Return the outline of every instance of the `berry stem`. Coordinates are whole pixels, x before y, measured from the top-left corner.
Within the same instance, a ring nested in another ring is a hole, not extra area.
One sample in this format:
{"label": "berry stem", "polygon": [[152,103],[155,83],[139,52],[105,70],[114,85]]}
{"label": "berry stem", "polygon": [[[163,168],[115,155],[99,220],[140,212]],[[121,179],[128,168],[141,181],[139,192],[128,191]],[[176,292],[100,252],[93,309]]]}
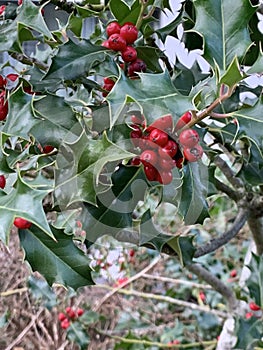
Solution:
{"label": "berry stem", "polygon": [[183,127],[180,131],[181,132],[192,127],[211,114],[214,109],[220,104],[227,99],[232,95],[234,91],[236,86],[234,85],[233,87],[226,89],[228,90],[224,93],[220,93],[219,97],[214,101],[211,104],[211,105],[206,108],[198,113],[192,112],[193,117],[191,121]]}
{"label": "berry stem", "polygon": [[145,18],[144,14],[146,9],[147,9],[148,4],[148,0],[140,0],[141,6],[140,13],[136,23],[136,27],[138,30],[138,32],[140,28],[143,20]]}

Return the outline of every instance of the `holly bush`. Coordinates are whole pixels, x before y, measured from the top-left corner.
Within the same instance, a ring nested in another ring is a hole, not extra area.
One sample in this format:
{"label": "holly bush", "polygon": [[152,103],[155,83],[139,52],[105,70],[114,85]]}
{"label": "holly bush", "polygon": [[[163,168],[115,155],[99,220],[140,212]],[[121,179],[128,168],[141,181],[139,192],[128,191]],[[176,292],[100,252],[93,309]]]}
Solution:
{"label": "holly bush", "polygon": [[[0,89],[1,146],[0,153],[1,184],[0,203],[0,239],[7,245],[13,225],[18,228],[21,245],[32,270],[40,272],[50,285],[58,283],[74,289],[93,284],[91,263],[88,252],[94,243],[104,235],[166,254],[213,286],[228,301],[228,311],[238,319],[243,312],[238,299],[248,302],[252,299],[259,307],[263,307],[262,278],[263,226],[262,215],[263,185],[262,82],[259,77],[263,70],[262,37],[259,24],[262,7],[257,1],[241,0],[182,0],[179,11],[168,24],[161,26],[160,15],[171,9],[169,0],[116,0],[72,2],[52,0],[41,3],[24,0],[17,3],[7,3],[0,8],[0,49],[6,59],[1,66]],[[197,260],[203,256],[218,250],[237,235],[246,222],[250,226],[251,240],[255,245],[250,263],[250,276],[246,278],[247,295],[233,291]],[[193,234],[183,234],[162,225],[160,211],[165,215],[165,208],[172,207],[176,216],[186,225],[203,225],[214,213],[214,202],[223,197],[232,202],[233,216],[229,229],[210,240],[198,242]],[[249,321],[237,320],[238,344],[259,344],[262,333],[258,319],[253,317]],[[189,52],[195,50],[198,59],[192,64],[174,58],[177,54],[175,45],[178,41]],[[243,340],[245,329],[252,329],[249,340]],[[80,223],[82,229],[76,234],[76,223]],[[92,28],[89,35],[85,35],[87,26]],[[28,43],[35,49],[28,53]],[[168,56],[168,51],[174,51],[174,57]]]}

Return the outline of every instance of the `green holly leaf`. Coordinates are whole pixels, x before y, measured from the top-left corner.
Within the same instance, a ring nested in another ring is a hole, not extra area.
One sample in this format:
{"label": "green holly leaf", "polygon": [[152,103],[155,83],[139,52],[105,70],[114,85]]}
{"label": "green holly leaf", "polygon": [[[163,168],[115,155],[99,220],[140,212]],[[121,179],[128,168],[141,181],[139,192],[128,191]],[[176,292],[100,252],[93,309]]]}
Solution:
{"label": "green holly leaf", "polygon": [[141,9],[141,5],[139,0],[134,1],[134,2],[131,7],[121,0],[111,0],[110,3],[110,8],[111,12],[118,22],[122,25],[127,22],[133,22],[135,25],[140,14]]}
{"label": "green holly leaf", "polygon": [[44,276],[50,286],[54,283],[62,284],[62,285],[76,289],[82,286],[90,285],[94,284],[91,275],[91,269],[89,266],[89,260],[81,250],[73,243],[72,236],[67,235],[61,230],[52,228],[52,234],[55,239],[53,239],[49,236],[45,235],[40,229],[33,225],[29,230],[19,230],[19,236],[22,247],[25,252],[25,258],[29,263],[33,271],[37,271]]}
{"label": "green holly leaf", "polygon": [[179,211],[184,218],[184,222],[188,225],[198,223],[203,223],[204,219],[209,216],[208,210],[208,206],[206,200],[208,190],[209,180],[209,176],[207,167],[200,161],[199,162],[189,163],[183,167],[184,172],[183,183],[181,189],[181,196],[179,204]]}
{"label": "green holly leaf", "polygon": [[86,204],[82,210],[82,214],[80,220],[83,224],[83,228],[87,233],[87,240],[94,242],[100,237],[104,235],[111,235],[117,239],[123,230],[132,229],[133,223],[133,217],[132,215],[139,201],[144,199],[145,193],[148,186],[142,167],[120,166],[118,170],[114,172],[111,177],[112,181],[112,187],[108,191],[98,194],[97,199],[97,205]]}
{"label": "green holly leaf", "polygon": [[263,150],[263,136],[262,132],[263,120],[262,112],[263,104],[263,98],[261,97],[255,105],[251,107],[245,107],[233,113],[233,117],[236,117],[238,120],[240,128],[239,131],[239,136],[241,136],[248,139],[258,147],[260,153],[262,154]]}
{"label": "green holly leaf", "polygon": [[233,349],[235,349],[240,350],[238,349],[254,350],[257,345],[259,346],[262,345],[261,338],[262,340],[263,328],[263,324],[261,319],[258,319],[254,317],[253,317],[248,320],[243,320],[245,319],[240,318],[236,320],[235,334],[237,337],[237,341]]}
{"label": "green holly leaf", "polygon": [[251,273],[246,283],[250,293],[250,297],[254,299],[255,303],[260,306],[263,307],[263,288],[262,290],[263,282],[263,256],[258,256],[254,254],[252,254],[252,258],[250,262],[247,266],[250,269]]}
{"label": "green holly leaf", "polygon": [[94,140],[83,131],[79,138],[73,142],[61,144],[60,153],[57,158],[56,185],[55,192],[55,196],[58,202],[65,208],[71,204],[79,201],[96,204],[96,195],[107,190],[111,185],[100,176],[103,169],[107,163],[119,161],[127,158],[131,158],[135,155],[129,152],[113,143],[108,139],[105,132],[100,139]]}
{"label": "green holly leaf", "polygon": [[159,63],[160,57],[160,53],[157,48],[155,48],[147,46],[137,46],[136,49],[138,58],[142,59],[146,64],[148,69],[155,73],[159,73],[163,72],[163,70]]}
{"label": "green holly leaf", "polygon": [[183,237],[171,235],[164,233],[154,224],[152,220],[152,216],[150,210],[147,210],[142,216],[140,222],[140,233],[139,246],[151,246],[159,252],[165,251],[165,245],[167,245],[174,250],[178,257],[182,266],[192,262],[192,259],[194,255],[195,249],[192,243],[193,237]]}
{"label": "green holly leaf", "polygon": [[251,6],[250,1],[244,0],[238,0],[234,1],[230,0],[195,0],[194,4],[196,11],[196,22],[194,29],[202,35],[204,39],[204,56],[211,65],[217,64],[221,70],[225,71],[235,57],[242,58],[245,54],[248,48],[252,43],[249,33],[248,24],[249,20],[257,9]]}
{"label": "green holly leaf", "polygon": [[76,343],[74,344],[78,344],[81,350],[86,350],[88,345],[90,341],[88,336],[86,330],[84,330],[82,325],[78,322],[73,322],[75,323],[71,323],[71,324],[67,331],[67,337],[70,341]]}
{"label": "green holly leaf", "polygon": [[10,51],[14,51],[21,52],[21,45],[18,43],[17,38],[17,25],[16,21],[12,20],[14,21],[4,21],[0,26],[0,52]]}
{"label": "green holly leaf", "polygon": [[[73,111],[69,104],[66,103],[64,98],[54,95],[50,94],[46,94],[46,96],[34,102],[34,110],[35,114],[39,116],[41,120],[38,119],[37,123],[31,128],[31,133],[42,145],[51,144],[58,147],[62,141],[72,133],[76,133],[75,128],[77,129],[77,120]],[[52,106],[52,113],[50,113],[50,106]]]}
{"label": "green holly leaf", "polygon": [[31,128],[38,123],[38,120],[35,118],[32,107],[33,95],[25,94],[21,86],[10,95],[9,102],[9,110],[7,118],[4,126],[2,131],[7,135],[11,135],[18,136],[26,140],[30,140],[30,132]]}
{"label": "green holly leaf", "polygon": [[57,55],[53,58],[52,63],[47,73],[44,78],[44,79],[74,80],[82,76],[87,76],[90,70],[94,64],[99,62],[103,62],[105,58],[105,47],[93,45],[90,41],[84,39],[76,43],[70,40],[59,48]]}
{"label": "green holly leaf", "polygon": [[48,223],[42,204],[43,199],[47,196],[51,189],[39,189],[31,187],[30,185],[23,181],[19,174],[14,188],[7,194],[3,195],[0,199],[0,238],[3,242],[8,243],[8,236],[15,217],[21,217],[31,222],[37,226],[44,233],[49,236],[53,239],[53,235]]}
{"label": "green holly leaf", "polygon": [[29,288],[31,293],[35,299],[41,300],[48,309],[50,309],[57,304],[56,295],[50,287],[45,280],[38,278],[34,277],[36,276],[30,275],[27,281],[27,284]]}
{"label": "green holly leaf", "polygon": [[244,77],[241,71],[239,63],[236,57],[235,57],[227,69],[226,73],[221,77],[220,82],[220,83],[225,84],[229,87],[231,88],[232,87],[242,80]]}
{"label": "green holly leaf", "polygon": [[112,91],[108,96],[107,99],[109,103],[111,114],[110,116],[111,120],[111,127],[115,124],[120,116],[123,109],[126,104],[136,101],[141,107],[149,125],[155,120],[161,117],[162,115],[170,113],[174,116],[177,116],[176,120],[187,110],[193,109],[193,106],[190,97],[179,94],[175,88],[167,71],[159,74],[148,74],[140,73],[140,81],[127,78],[123,73],[115,85]]}
{"label": "green holly leaf", "polygon": [[254,63],[252,67],[246,72],[249,74],[260,74],[263,70],[263,56],[262,43],[260,43],[259,50],[259,54],[257,59]]}

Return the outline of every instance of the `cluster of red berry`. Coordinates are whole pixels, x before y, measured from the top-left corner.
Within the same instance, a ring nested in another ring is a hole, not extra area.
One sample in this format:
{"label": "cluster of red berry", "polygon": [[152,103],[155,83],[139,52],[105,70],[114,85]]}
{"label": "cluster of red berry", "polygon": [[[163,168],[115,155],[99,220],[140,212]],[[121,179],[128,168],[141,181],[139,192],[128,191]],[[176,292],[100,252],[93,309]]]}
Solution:
{"label": "cluster of red berry", "polygon": [[66,329],[70,326],[70,322],[74,322],[77,318],[83,315],[84,311],[82,308],[79,308],[75,310],[71,307],[66,307],[65,312],[66,313],[62,313],[62,312],[58,314],[58,318],[60,322],[61,328]]}
{"label": "cluster of red berry", "polygon": [[[137,57],[137,52],[136,47],[132,46],[138,37],[138,31],[135,25],[131,22],[127,22],[121,26],[118,22],[114,21],[107,26],[106,31],[108,39],[103,42],[102,45],[103,46],[114,51],[119,52],[124,63],[120,63],[120,68],[125,68],[124,65],[128,63],[127,70],[127,74],[131,79],[137,76],[136,72],[145,72],[147,68],[145,62]],[[115,81],[109,78],[104,78],[104,83],[103,88],[105,91],[103,94],[104,98],[108,93],[114,87]]]}
{"label": "cluster of red berry", "polygon": [[181,168],[184,160],[185,159],[190,162],[194,162],[198,160],[203,156],[203,148],[198,144],[199,140],[199,135],[195,130],[191,129],[183,130],[180,134],[180,129],[191,120],[191,113],[187,112],[179,119],[174,128],[172,117],[170,114],[163,116],[147,127],[143,116],[133,115],[131,117],[132,124],[131,125],[132,130],[130,136],[135,147],[139,147],[142,153],[131,160],[131,165],[138,165],[143,164],[146,177],[150,181],[157,181],[165,185],[171,183],[173,178],[172,170],[174,167]]}

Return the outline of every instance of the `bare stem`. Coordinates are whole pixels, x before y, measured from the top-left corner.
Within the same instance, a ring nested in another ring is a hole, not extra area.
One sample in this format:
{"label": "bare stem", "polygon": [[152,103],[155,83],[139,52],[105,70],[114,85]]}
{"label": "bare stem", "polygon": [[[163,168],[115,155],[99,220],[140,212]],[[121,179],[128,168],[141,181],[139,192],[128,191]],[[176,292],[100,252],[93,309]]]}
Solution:
{"label": "bare stem", "polygon": [[136,28],[139,30],[141,26],[142,22],[145,17],[145,11],[147,8],[148,4],[148,0],[141,0],[140,3],[141,3],[141,7],[139,16],[136,23]]}
{"label": "bare stem", "polygon": [[40,69],[45,71],[47,70],[49,66],[48,65],[41,62],[34,58],[27,57],[27,56],[22,54],[13,52],[14,53],[10,53],[10,56],[18,61],[24,63],[22,64],[31,65],[35,65]]}
{"label": "bare stem", "polygon": [[219,156],[216,156],[214,160],[215,165],[219,168],[226,177],[227,179],[234,188],[243,188],[243,183],[241,179],[236,177],[234,173],[227,163],[226,162],[226,161]]}
{"label": "bare stem", "polygon": [[230,229],[223,233],[220,237],[213,239],[204,245],[199,247],[196,251],[194,255],[195,258],[197,258],[205,255],[209,253],[213,252],[227,243],[238,234],[247,221],[249,215],[249,211],[246,209],[241,209],[237,215],[233,224]]}

